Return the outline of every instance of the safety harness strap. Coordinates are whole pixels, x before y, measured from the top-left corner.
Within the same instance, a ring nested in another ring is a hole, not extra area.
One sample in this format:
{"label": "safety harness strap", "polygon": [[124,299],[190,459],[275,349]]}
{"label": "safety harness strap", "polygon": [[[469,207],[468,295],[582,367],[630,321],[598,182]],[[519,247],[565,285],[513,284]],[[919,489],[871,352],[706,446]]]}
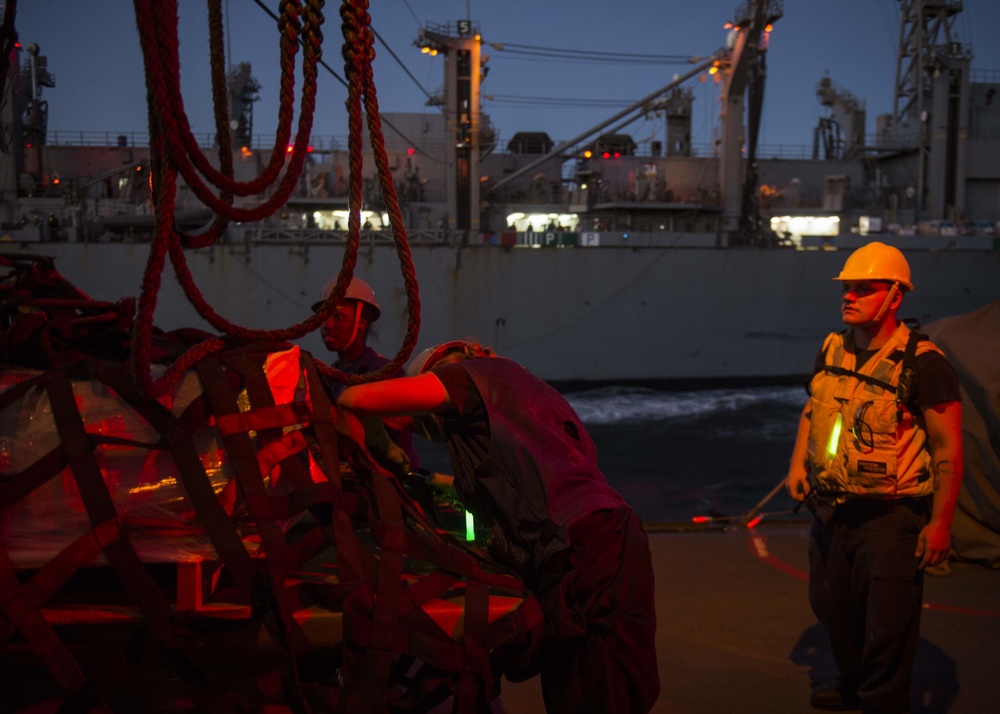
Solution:
{"label": "safety harness strap", "polygon": [[856,379],[859,381],[875,386],[887,391],[891,391],[895,390],[892,384],[876,378],[872,376],[867,375],[835,365],[824,365],[823,371],[836,376],[848,376]]}
{"label": "safety harness strap", "polygon": [[909,404],[912,394],[912,385],[914,372],[914,368],[913,364],[917,351],[918,344],[922,341],[929,341],[928,336],[915,330],[911,330],[905,349],[902,360],[902,368],[897,389],[897,401],[900,405]]}

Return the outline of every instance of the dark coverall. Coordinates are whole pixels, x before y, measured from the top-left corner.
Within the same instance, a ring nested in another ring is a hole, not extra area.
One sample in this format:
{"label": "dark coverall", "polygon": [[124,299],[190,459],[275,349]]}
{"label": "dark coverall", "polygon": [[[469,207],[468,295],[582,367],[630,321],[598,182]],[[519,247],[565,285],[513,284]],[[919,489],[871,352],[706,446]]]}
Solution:
{"label": "dark coverall", "polygon": [[472,513],[493,524],[488,545],[493,558],[517,571],[543,604],[545,638],[536,660],[547,712],[649,712],[660,691],[655,645],[654,585],[648,540],[638,517],[606,480],[597,465],[596,448],[574,410],[557,391],[514,362],[501,358],[484,358],[439,365],[430,370],[441,380],[455,408],[442,416],[458,494]]}

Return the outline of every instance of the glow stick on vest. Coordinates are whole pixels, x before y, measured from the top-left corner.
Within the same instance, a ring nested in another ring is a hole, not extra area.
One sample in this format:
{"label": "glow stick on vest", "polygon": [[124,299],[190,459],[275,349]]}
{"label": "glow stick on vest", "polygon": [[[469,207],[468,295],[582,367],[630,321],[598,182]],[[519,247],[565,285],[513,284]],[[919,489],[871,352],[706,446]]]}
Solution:
{"label": "glow stick on vest", "polygon": [[466,541],[475,541],[474,520],[473,515],[470,511],[466,510],[465,512],[466,532]]}
{"label": "glow stick on vest", "polygon": [[834,458],[837,454],[843,419],[842,414],[838,413],[835,421],[827,447],[827,455],[830,459]]}

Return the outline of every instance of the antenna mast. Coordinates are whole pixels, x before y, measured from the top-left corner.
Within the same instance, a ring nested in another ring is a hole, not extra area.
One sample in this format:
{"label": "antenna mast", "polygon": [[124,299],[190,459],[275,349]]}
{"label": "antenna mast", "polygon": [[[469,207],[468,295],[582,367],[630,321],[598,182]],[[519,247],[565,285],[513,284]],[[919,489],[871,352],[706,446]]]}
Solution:
{"label": "antenna mast", "polygon": [[880,144],[916,148],[919,158],[917,170],[916,209],[931,219],[957,218],[962,212],[965,200],[965,167],[971,52],[957,40],[954,30],[955,20],[964,8],[961,0],[900,0],[901,19],[893,113],[883,128]]}

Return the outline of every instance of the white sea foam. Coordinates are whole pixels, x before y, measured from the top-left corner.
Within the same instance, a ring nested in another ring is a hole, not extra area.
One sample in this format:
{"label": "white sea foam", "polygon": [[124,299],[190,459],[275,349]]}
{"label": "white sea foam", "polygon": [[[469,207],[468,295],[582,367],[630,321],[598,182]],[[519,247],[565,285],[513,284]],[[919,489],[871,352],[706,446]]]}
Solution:
{"label": "white sea foam", "polygon": [[804,403],[805,395],[801,387],[765,387],[741,389],[718,389],[678,392],[671,392],[640,388],[614,386],[566,394],[567,399],[585,424],[623,424],[633,422],[650,422],[709,417],[714,414],[734,412],[768,404],[780,407],[799,407]]}

